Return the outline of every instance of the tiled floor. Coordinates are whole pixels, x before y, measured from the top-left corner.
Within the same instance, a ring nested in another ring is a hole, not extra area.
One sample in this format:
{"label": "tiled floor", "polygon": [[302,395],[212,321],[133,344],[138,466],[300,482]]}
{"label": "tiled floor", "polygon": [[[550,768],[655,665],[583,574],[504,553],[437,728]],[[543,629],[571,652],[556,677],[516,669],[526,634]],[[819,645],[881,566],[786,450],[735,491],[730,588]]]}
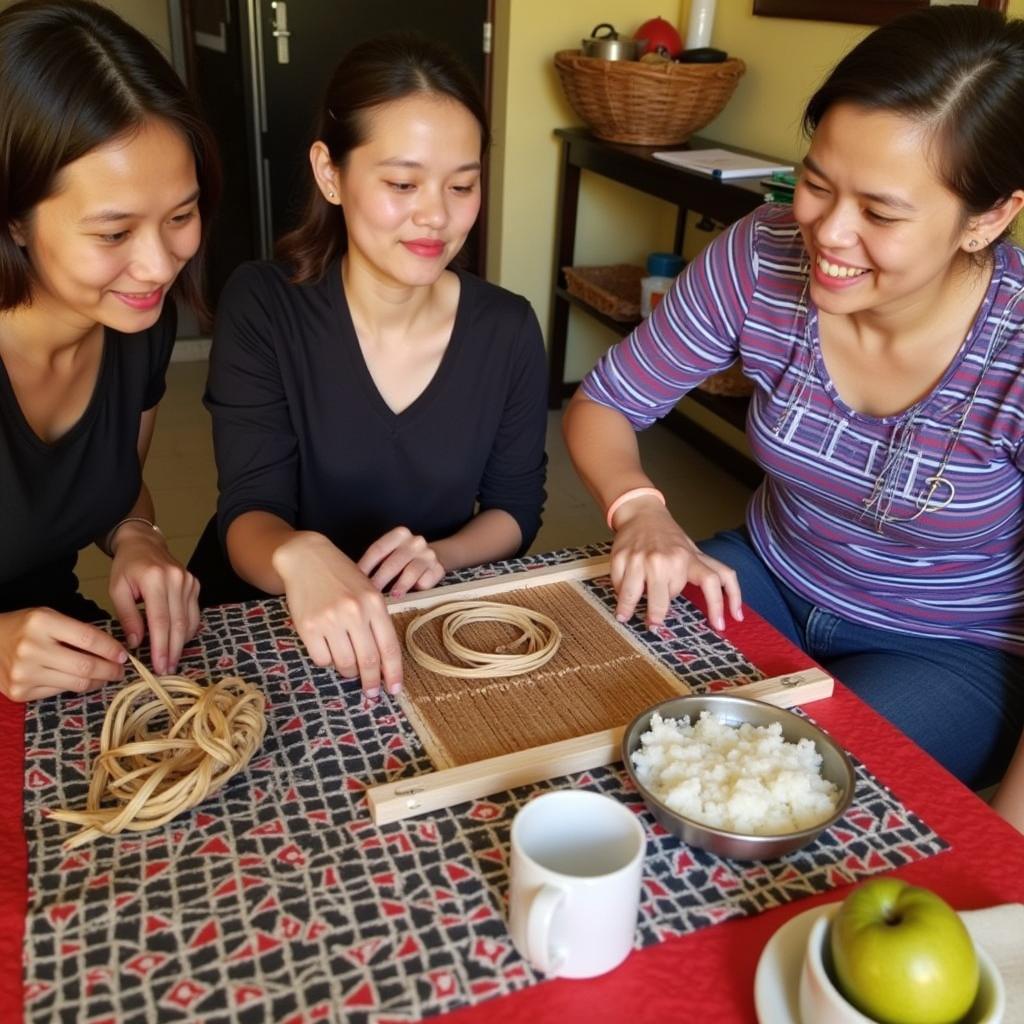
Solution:
{"label": "tiled floor", "polygon": [[[206,374],[205,361],[173,363],[169,368],[167,392],[161,406],[145,475],[156,504],[158,521],[177,557],[186,562],[215,505],[216,491],[209,418],[200,401]],[[699,538],[741,521],[750,490],[660,426],[639,435],[646,470],[665,493],[672,511],[691,535]],[[608,538],[602,517],[575,475],[561,437],[559,413],[549,413],[548,446],[549,457],[548,498],[543,525],[532,550],[544,551]],[[94,546],[83,553],[78,563],[83,593],[104,607],[111,608],[106,591],[109,562]]]}

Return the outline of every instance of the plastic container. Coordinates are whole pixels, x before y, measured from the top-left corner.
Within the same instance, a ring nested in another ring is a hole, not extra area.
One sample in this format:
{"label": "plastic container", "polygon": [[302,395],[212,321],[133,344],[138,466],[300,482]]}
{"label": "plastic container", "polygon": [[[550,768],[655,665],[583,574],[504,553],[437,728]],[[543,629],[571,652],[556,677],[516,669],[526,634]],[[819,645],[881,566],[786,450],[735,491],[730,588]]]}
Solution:
{"label": "plastic container", "polygon": [[672,253],[650,253],[647,258],[647,276],[641,280],[641,316],[648,317],[671,286],[683,266],[682,257]]}
{"label": "plastic container", "polygon": [[716,0],[692,0],[685,47],[686,50],[709,47],[711,38],[715,14]]}

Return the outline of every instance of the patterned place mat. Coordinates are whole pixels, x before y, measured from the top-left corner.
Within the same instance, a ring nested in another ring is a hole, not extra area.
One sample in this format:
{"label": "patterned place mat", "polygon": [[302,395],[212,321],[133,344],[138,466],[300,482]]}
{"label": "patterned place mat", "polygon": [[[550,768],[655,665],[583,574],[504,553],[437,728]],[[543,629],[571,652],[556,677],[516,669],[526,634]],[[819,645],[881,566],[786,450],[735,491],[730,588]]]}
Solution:
{"label": "patterned place mat", "polygon": [[[352,1024],[399,1024],[507,993],[542,980],[515,954],[503,919],[508,831],[515,811],[536,792],[575,784],[607,792],[633,807],[648,830],[648,845],[637,947],[817,893],[938,853],[946,844],[859,764],[856,800],[843,820],[811,846],[773,862],[742,864],[689,848],[657,827],[618,766],[532,786],[378,829],[367,818],[365,785],[428,771],[431,766],[407,723],[386,700],[367,705],[354,682],[343,683],[305,660],[280,601],[220,608],[207,614],[203,638],[183,663],[186,673],[213,678],[230,673],[264,681],[270,724],[263,748],[246,771],[206,804],[155,832],[104,840],[64,855],[59,843],[69,830],[44,816],[46,807],[84,802],[91,751],[95,750],[108,696],[37,702],[26,715],[25,829],[29,856],[29,902],[25,940],[25,1020],[119,1023],[185,1020],[205,1024],[336,1021]],[[699,691],[761,677],[741,655],[704,625],[703,616],[685,601],[676,601],[674,616],[654,635],[639,627],[636,634]],[[593,548],[507,563],[503,570],[538,567],[596,552]],[[600,600],[613,601],[607,581],[594,581],[589,588]],[[463,579],[489,574],[479,570],[458,574]]]}

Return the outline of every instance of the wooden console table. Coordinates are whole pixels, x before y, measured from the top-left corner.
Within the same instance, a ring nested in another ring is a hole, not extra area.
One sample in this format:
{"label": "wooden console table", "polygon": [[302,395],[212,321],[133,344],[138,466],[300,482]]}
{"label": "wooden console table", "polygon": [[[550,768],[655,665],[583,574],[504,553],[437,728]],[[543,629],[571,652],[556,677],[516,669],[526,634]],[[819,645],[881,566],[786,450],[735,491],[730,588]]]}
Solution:
{"label": "wooden console table", "polygon": [[[639,147],[601,141],[584,128],[561,128],[554,132],[562,140],[557,219],[556,252],[549,337],[549,408],[557,409],[578,384],[564,381],[569,312],[573,305],[624,337],[638,322],[618,322],[568,292],[562,267],[574,265],[578,200],[581,170],[587,170],[672,203],[677,207],[674,250],[681,253],[688,211],[694,211],[721,223],[729,224],[757,208],[763,201],[765,189],[757,178],[722,181],[682,169],[651,157],[653,151],[672,147]],[[742,479],[755,485],[762,473],[751,460],[704,427],[677,411],[662,422]],[[749,399],[715,395],[695,388],[688,396],[720,419],[743,432]],[[710,148],[720,144],[694,137],[684,149]]]}

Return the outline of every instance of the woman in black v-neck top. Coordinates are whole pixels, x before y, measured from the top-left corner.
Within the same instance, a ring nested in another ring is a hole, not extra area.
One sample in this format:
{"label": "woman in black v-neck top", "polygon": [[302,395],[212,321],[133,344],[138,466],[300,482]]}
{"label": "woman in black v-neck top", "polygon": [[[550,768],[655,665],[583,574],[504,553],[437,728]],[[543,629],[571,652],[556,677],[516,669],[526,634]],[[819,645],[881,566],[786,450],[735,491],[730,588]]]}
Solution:
{"label": "woman in black v-neck top", "polygon": [[91,688],[122,677],[128,652],[93,622],[109,616],[79,593],[74,570],[79,551],[95,541],[112,559],[108,592],[130,648],[149,635],[151,663],[158,672],[174,671],[183,646],[198,628],[197,582],[172,555],[154,523],[153,502],[141,476],[176,330],[172,286],[187,299],[198,299],[196,253],[202,241],[202,226],[218,189],[213,143],[179,78],[151,42],[107,9],[82,0],[57,0],[13,5],[0,15],[0,398],[0,693],[17,702]]}
{"label": "woman in black v-neck top", "polygon": [[398,594],[435,585],[447,570],[513,555],[528,548],[539,527],[545,470],[545,358],[539,326],[527,300],[447,266],[461,247],[479,211],[480,163],[487,135],[483,109],[463,71],[444,50],[419,39],[391,37],[360,45],[343,60],[330,83],[310,157],[314,183],[304,222],[280,247],[282,262],[248,264],[236,271],[220,299],[205,403],[212,413],[220,487],[218,532],[238,576],[257,591],[232,590],[215,566],[218,544],[209,529],[191,564],[212,599],[284,592],[297,630],[316,662],[361,677],[366,692],[396,691],[401,681],[401,652],[380,591]]}

